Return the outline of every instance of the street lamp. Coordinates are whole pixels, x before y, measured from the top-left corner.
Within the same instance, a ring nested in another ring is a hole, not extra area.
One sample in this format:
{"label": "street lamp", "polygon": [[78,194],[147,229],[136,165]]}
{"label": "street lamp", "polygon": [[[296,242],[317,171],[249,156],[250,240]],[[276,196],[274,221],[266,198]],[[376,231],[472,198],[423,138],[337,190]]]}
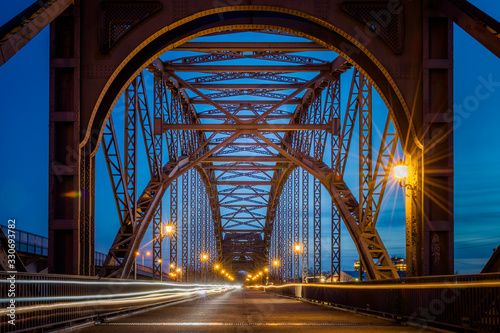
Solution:
{"label": "street lamp", "polygon": [[[403,186],[403,180],[407,179],[408,171],[408,167],[401,159],[395,164],[394,168],[394,172],[395,178],[399,180],[399,185],[404,188],[408,188],[408,191],[413,191],[415,196],[416,188],[416,187],[410,184],[406,183]],[[406,196],[410,196],[409,192]]]}
{"label": "street lamp", "polygon": [[273,263],[274,268],[275,266],[275,279],[274,277],[275,283],[278,281],[276,281],[278,277],[278,272],[279,262],[278,260],[274,260]]}
{"label": "street lamp", "polygon": [[138,279],[137,278],[137,256],[140,255],[140,252],[137,251],[135,254],[134,261],[134,280]]}
{"label": "street lamp", "polygon": [[[169,224],[166,224],[164,227],[165,233],[162,233],[161,236],[161,241],[162,239],[167,237],[169,241],[167,243],[167,248],[169,248],[170,244],[170,237],[174,230],[174,229],[173,225]],[[160,274],[160,280],[162,280],[163,276],[163,270],[161,265]],[[175,264],[173,267],[171,263],[170,268],[175,268]],[[170,270],[172,273],[172,269]]]}
{"label": "street lamp", "polygon": [[201,269],[205,271],[204,273],[205,277],[205,284],[207,281],[207,262],[209,258],[208,254],[204,253],[200,255],[200,257],[204,267]]}
{"label": "street lamp", "polygon": [[180,282],[182,282],[182,270],[181,268],[177,268],[176,271],[180,276],[179,281]]}
{"label": "street lamp", "polygon": [[[137,262],[137,256],[141,255],[141,254],[138,250],[135,254],[136,254],[134,262],[134,279],[136,279]],[[142,266],[144,267],[144,253],[142,253]],[[145,256],[150,256],[150,252],[148,250],[145,254],[147,255]]]}

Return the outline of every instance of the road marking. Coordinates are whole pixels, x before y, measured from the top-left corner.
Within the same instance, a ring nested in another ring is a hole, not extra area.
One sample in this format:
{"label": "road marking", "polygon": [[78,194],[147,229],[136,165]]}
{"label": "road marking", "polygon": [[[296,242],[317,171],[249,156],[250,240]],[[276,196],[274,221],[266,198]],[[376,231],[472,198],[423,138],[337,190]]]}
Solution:
{"label": "road marking", "polygon": [[234,323],[212,322],[180,322],[158,323],[142,323],[133,322],[129,323],[100,323],[96,325],[105,326],[399,326],[395,325],[386,323]]}

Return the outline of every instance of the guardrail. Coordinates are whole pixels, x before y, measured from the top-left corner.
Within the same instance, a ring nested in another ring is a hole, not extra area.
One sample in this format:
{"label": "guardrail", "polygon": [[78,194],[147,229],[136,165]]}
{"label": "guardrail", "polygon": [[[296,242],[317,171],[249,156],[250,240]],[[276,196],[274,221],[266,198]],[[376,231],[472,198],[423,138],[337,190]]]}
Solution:
{"label": "guardrail", "polygon": [[270,292],[320,303],[378,315],[385,316],[422,326],[430,326],[466,332],[500,332],[500,273],[490,274],[422,277],[377,281],[368,281],[349,283],[317,284],[292,284],[260,287]]}
{"label": "guardrail", "polygon": [[78,323],[103,318],[111,315],[177,301],[193,299],[202,295],[224,291],[230,287],[219,285],[203,285],[159,282],[151,281],[140,281],[61,275],[18,273],[13,275],[4,272],[0,274],[0,331],[14,331],[18,332],[38,330],[44,328]]}

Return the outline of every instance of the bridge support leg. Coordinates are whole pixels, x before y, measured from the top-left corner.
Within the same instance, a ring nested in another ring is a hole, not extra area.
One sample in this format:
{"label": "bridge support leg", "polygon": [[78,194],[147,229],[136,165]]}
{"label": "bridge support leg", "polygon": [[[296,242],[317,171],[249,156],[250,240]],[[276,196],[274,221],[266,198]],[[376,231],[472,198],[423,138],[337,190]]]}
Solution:
{"label": "bridge support leg", "polygon": [[418,191],[406,191],[411,196],[407,198],[407,273],[411,276],[454,274],[454,257],[453,172],[453,45],[452,22],[433,9],[429,1],[424,1],[423,32],[423,89],[422,93],[423,109],[421,134],[424,150],[411,153],[409,182],[418,186]]}
{"label": "bridge support leg", "polygon": [[71,6],[51,23],[50,78],[50,97],[49,181],[49,272],[61,274],[94,275],[94,165],[95,161],[88,144],[80,149],[81,136],[80,83],[80,22],[78,0]]}

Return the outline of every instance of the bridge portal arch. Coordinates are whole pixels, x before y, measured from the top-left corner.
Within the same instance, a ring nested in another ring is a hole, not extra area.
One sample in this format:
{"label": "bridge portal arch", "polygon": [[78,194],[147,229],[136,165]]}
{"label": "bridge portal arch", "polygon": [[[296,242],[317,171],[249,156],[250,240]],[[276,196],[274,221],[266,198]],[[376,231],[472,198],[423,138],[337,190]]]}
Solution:
{"label": "bridge portal arch", "polygon": [[[452,45],[450,22],[439,13],[426,12],[427,4],[408,2],[375,3],[368,1],[357,6],[350,6],[339,1],[315,2],[313,6],[306,6],[299,1],[288,2],[286,9],[276,0],[257,5],[218,6],[216,2],[191,4],[184,1],[165,1],[151,2],[151,7],[138,16],[111,44],[103,45],[102,39],[111,33],[109,23],[103,17],[137,11],[145,4],[95,1],[90,4],[78,1],[52,24],[51,111],[51,165],[57,164],[57,168],[51,167],[50,234],[54,245],[63,237],[77,260],[58,267],[54,266],[56,246],[52,252],[52,271],[92,275],[91,251],[93,244],[93,205],[94,157],[107,119],[117,99],[136,75],[161,54],[195,37],[226,29],[276,29],[290,32],[307,38],[336,52],[355,65],[373,84],[390,109],[410,163],[410,176],[418,188],[417,195],[407,200],[407,255],[413,259],[409,266],[414,275],[452,272],[452,256],[453,207],[451,190],[453,177],[452,170],[445,171],[451,162],[440,155],[449,156],[452,151],[452,130],[446,126],[451,121],[449,116],[432,117],[451,110]],[[446,189],[441,195],[445,208],[435,217],[427,213],[433,206],[423,187],[426,182],[423,160],[435,160],[434,155],[438,155],[440,173],[434,181]],[[69,211],[60,208],[58,192],[69,188],[84,189],[90,196],[80,198]],[[446,265],[431,262],[430,239],[436,238]],[[422,149],[429,140],[439,141],[439,151]],[[71,146],[72,155],[60,151],[59,145]],[[55,141],[55,133],[66,135],[63,143]],[[69,27],[74,34],[61,35]],[[439,95],[433,91],[440,86]],[[59,185],[62,176],[64,185]],[[398,40],[389,41],[391,36]]]}

